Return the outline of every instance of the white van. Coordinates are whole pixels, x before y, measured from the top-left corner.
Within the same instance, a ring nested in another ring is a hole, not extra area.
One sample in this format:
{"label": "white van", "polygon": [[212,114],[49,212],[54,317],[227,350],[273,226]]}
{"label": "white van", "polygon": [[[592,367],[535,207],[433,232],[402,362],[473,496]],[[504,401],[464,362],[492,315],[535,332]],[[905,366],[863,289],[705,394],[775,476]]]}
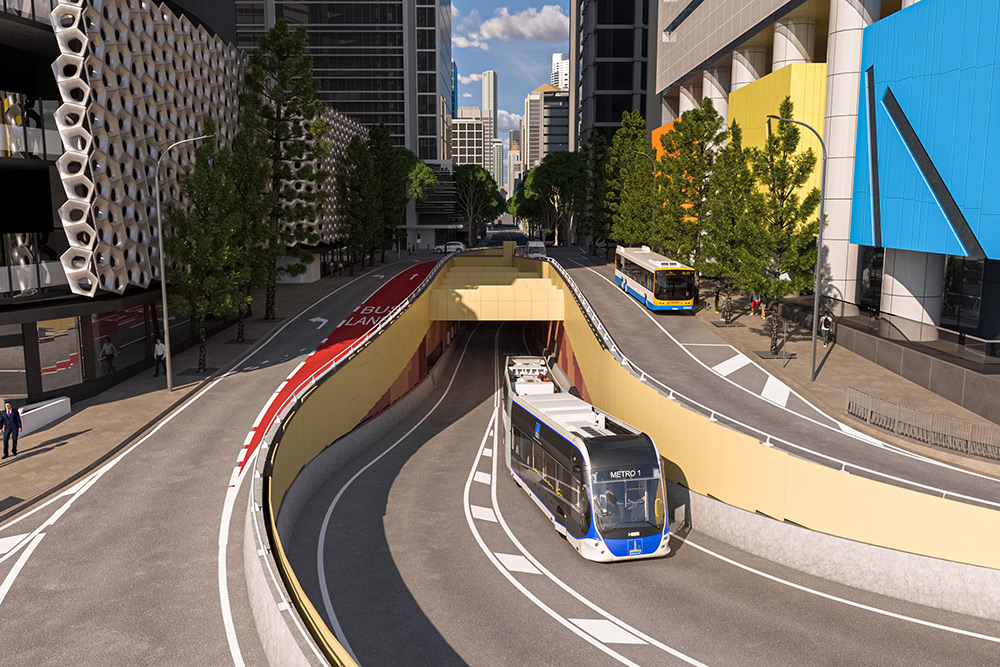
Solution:
{"label": "white van", "polygon": [[536,240],[529,240],[526,247],[525,254],[526,257],[532,259],[544,259],[546,256],[546,247],[544,242]]}

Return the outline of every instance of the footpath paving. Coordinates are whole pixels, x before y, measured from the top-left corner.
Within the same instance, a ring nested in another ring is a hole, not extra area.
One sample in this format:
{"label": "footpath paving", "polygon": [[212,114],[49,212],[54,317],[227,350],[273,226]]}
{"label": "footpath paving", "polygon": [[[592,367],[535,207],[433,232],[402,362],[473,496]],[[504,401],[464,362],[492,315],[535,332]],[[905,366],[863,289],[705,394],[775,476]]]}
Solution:
{"label": "footpath paving", "polygon": [[820,339],[817,348],[817,365],[819,369],[815,382],[811,381],[812,346],[811,331],[789,321],[789,334],[783,350],[796,355],[794,359],[760,359],[754,352],[769,349],[770,333],[769,324],[758,315],[750,315],[748,298],[738,296],[734,301],[734,320],[744,327],[716,327],[711,323],[722,318],[714,310],[714,291],[710,284],[702,289],[702,301],[705,307],[696,314],[696,318],[705,328],[706,334],[713,333],[751,359],[765,370],[827,414],[860,431],[907,450],[960,467],[1000,477],[1000,463],[952,452],[895,435],[855,418],[846,412],[846,397],[849,386],[897,404],[974,423],[996,425],[982,417],[932,392],[833,342],[825,349]]}
{"label": "footpath paving", "polygon": [[[193,346],[173,356],[174,392],[167,392],[165,374],[154,378],[152,368],[145,370],[94,397],[74,404],[70,415],[20,439],[17,456],[0,462],[0,523],[22,513],[80,477],[153,428],[170,411],[203,386],[228,370],[281,327],[293,315],[354,278],[334,275],[310,284],[278,284],[276,300],[278,320],[265,320],[260,317],[264,309],[263,293],[254,295],[254,316],[246,322],[245,343],[236,343],[236,324],[209,338],[207,348],[208,374],[197,374],[198,346]],[[395,254],[387,255],[387,261],[395,261]],[[423,252],[428,260],[435,258],[431,253]],[[356,268],[355,276],[364,272]],[[416,254],[404,258],[418,258]]]}

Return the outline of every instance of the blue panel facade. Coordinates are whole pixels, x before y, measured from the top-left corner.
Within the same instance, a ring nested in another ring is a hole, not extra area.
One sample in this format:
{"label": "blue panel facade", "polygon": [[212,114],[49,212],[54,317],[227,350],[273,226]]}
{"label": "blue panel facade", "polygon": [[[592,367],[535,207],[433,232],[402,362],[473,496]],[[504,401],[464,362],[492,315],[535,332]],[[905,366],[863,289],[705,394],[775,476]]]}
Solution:
{"label": "blue panel facade", "polygon": [[851,243],[934,253],[1000,259],[1000,157],[1000,4],[995,0],[923,0],[864,29],[851,228]]}

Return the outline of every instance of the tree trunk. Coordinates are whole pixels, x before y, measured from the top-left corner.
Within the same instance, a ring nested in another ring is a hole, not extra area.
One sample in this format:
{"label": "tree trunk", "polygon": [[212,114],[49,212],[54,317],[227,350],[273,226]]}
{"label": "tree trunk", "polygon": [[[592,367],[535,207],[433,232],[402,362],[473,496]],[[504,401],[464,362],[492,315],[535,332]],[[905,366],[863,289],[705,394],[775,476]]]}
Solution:
{"label": "tree trunk", "polygon": [[381,251],[381,263],[385,264],[386,260],[386,251],[384,247],[383,247]]}
{"label": "tree trunk", "polygon": [[240,302],[239,313],[237,335],[236,341],[240,343],[245,342],[245,325],[247,313],[247,304],[244,302]]}
{"label": "tree trunk", "polygon": [[205,320],[204,316],[200,316],[198,320],[199,350],[199,360],[197,372],[201,373],[206,372],[207,368],[206,364],[207,342]]}
{"label": "tree trunk", "polygon": [[273,279],[268,282],[266,290],[266,299],[264,320],[273,320],[276,318],[275,313],[275,305],[276,287],[274,279]]}
{"label": "tree trunk", "polygon": [[778,328],[777,305],[777,301],[771,301],[769,305],[770,331],[770,351],[772,355],[777,355],[778,351]]}

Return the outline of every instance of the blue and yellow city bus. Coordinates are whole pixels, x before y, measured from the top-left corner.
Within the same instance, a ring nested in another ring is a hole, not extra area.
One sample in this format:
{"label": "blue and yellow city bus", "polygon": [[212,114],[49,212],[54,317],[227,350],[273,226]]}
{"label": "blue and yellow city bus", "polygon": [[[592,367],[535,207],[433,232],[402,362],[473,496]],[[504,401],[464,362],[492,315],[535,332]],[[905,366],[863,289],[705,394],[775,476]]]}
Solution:
{"label": "blue and yellow city bus", "polygon": [[619,246],[616,251],[615,260],[615,283],[651,310],[660,311],[693,310],[696,299],[693,269],[652,251],[647,247],[623,247]]}

